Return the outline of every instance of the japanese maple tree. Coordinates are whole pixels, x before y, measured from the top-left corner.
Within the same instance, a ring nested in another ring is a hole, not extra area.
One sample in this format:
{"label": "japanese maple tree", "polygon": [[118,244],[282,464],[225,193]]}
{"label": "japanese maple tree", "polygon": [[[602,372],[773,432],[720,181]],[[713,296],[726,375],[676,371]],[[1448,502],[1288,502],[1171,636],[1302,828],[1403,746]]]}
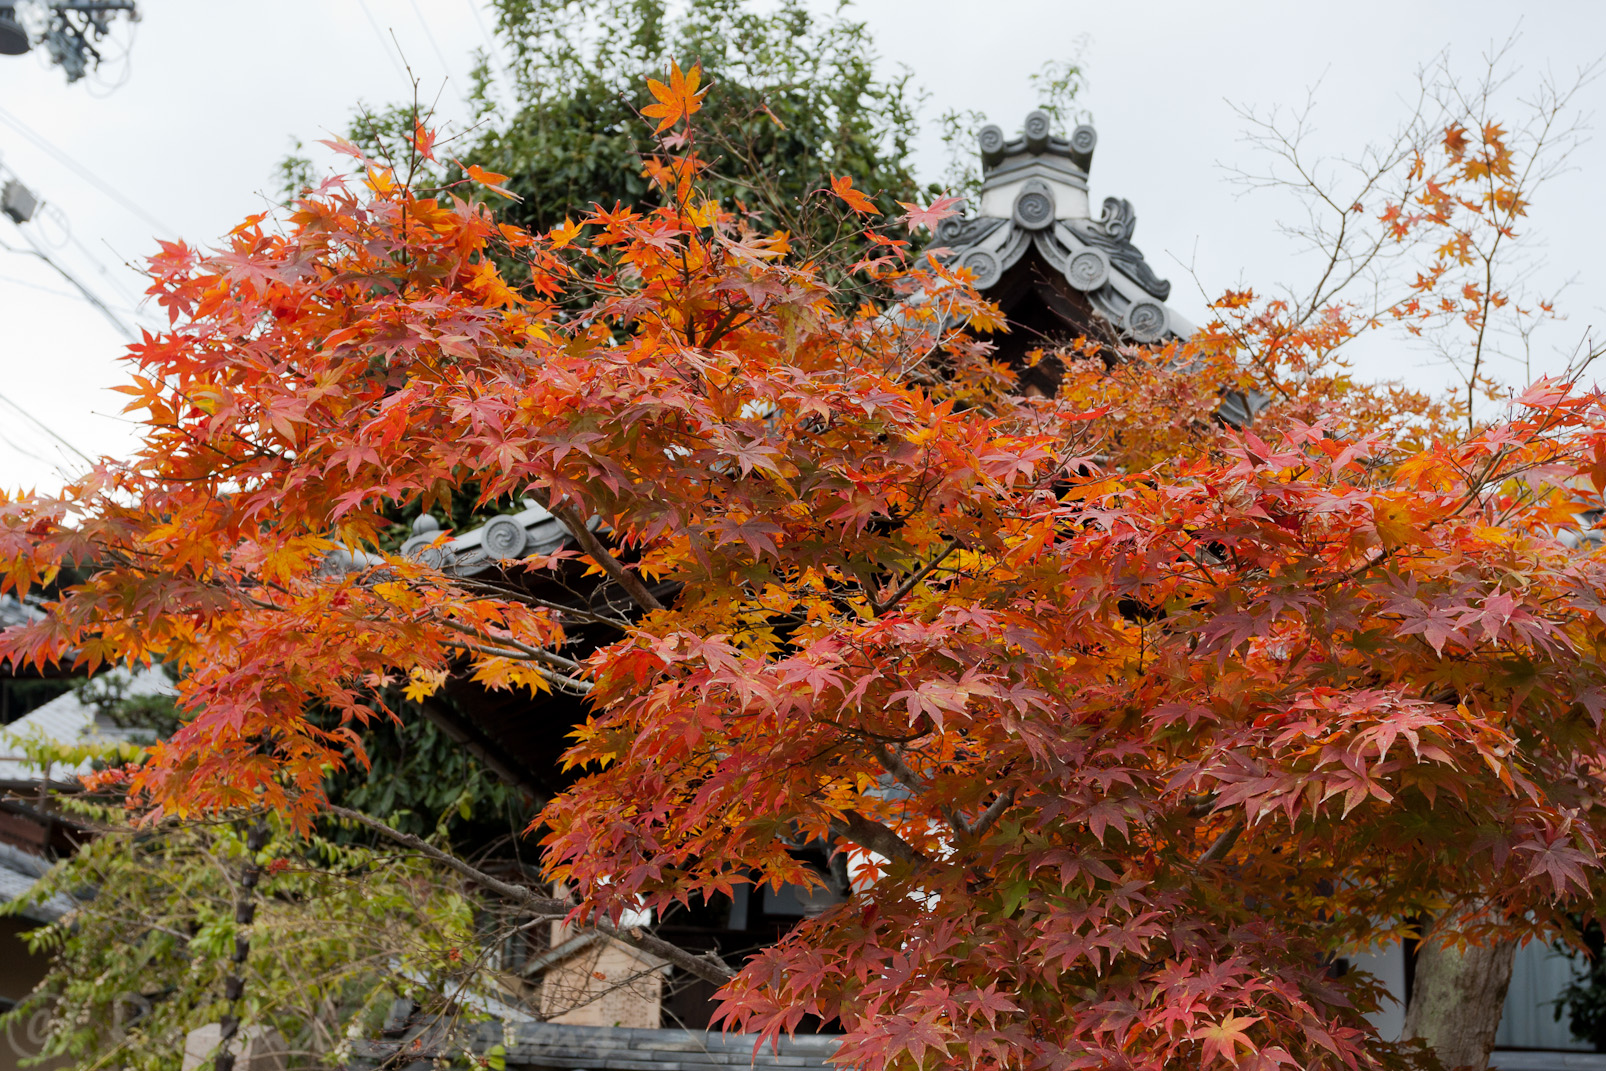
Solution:
{"label": "japanese maple tree", "polygon": [[[415,190],[402,163],[360,158],[360,179],[327,181],[283,222],[253,216],[212,253],[173,243],[152,260],[153,289],[173,327],[132,347],[131,407],[145,415],[144,449],[128,464],[106,462],[58,497],[18,496],[0,504],[0,577],[24,594],[71,561],[95,566],[39,623],[4,633],[0,654],[19,661],[165,662],[180,668],[186,725],[113,780],[152,816],[270,807],[306,824],[320,813],[322,780],[370,719],[408,716],[384,700],[393,683],[420,698],[459,673],[505,689],[582,691],[592,710],[569,753],[578,781],[542,813],[548,872],[594,920],[759,883],[819,883],[796,850],[819,841],[848,856],[854,894],[733,972],[711,959],[694,968],[723,981],[723,1021],[773,1037],[813,1015],[842,1025],[842,1062],[867,1067],[1357,1067],[1412,1059],[1365,1022],[1379,992],[1364,975],[1334,976],[1333,958],[1426,916],[1457,918],[1461,939],[1560,933],[1600,883],[1606,768],[1606,570],[1556,539],[1606,489],[1606,398],[1541,380],[1473,433],[1415,398],[1356,387],[1322,361],[1346,328],[1339,313],[1301,323],[1247,294],[1226,295],[1198,337],[1153,351],[1071,352],[1057,398],[1019,398],[985,341],[1000,315],[939,258],[910,255],[905,226],[885,227],[849,175],[816,192],[859,220],[870,250],[849,290],[821,282],[807,249],[701,194],[696,68],[651,84],[663,153],[646,164],[664,208],[597,207],[545,235],[499,222],[468,186]],[[566,550],[510,562],[493,581],[456,576],[437,555],[401,556],[383,534],[401,504],[436,505],[469,483],[486,503],[524,495],[549,507],[575,537]],[[580,659],[566,641],[580,619],[525,583],[579,561],[616,594],[618,639]],[[1247,430],[1212,418],[1220,389],[1264,389],[1273,401]],[[378,556],[352,570],[328,567],[339,547]],[[929,223],[953,207],[909,205],[904,224]],[[408,151],[433,160],[435,139],[420,126]],[[512,258],[531,284],[512,288],[497,265]]]}

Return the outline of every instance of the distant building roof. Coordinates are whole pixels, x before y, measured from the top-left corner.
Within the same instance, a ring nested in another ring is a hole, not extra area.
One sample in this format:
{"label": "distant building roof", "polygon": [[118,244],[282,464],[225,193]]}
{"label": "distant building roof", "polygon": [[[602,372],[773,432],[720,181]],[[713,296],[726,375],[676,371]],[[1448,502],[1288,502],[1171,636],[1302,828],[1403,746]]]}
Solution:
{"label": "distant building roof", "polygon": [[29,624],[43,616],[43,611],[19,599],[12,594],[0,595],[0,629]]}
{"label": "distant building roof", "polygon": [[[13,902],[29,894],[37,882],[49,869],[51,864],[43,858],[13,846],[0,843],[0,904]],[[42,903],[28,906],[21,913],[24,917],[41,922],[55,921],[74,907],[72,899],[57,893]]]}
{"label": "distant building roof", "polygon": [[[140,731],[119,728],[98,718],[96,706],[81,700],[76,691],[69,691],[49,701],[0,730],[0,783],[36,782],[46,780],[68,780],[89,771],[91,765],[87,761],[74,766],[53,765],[48,771],[29,760],[18,747],[21,741],[38,736],[68,746],[97,743],[111,743],[141,738]],[[174,688],[160,670],[145,668],[133,673],[118,667],[104,672],[126,678],[128,695],[172,694]]]}
{"label": "distant building roof", "polygon": [[[576,1026],[550,1023],[486,1024],[478,1029],[476,1049],[504,1043],[507,1068],[558,1071],[736,1071],[743,1069],[825,1071],[840,1039],[829,1035],[802,1035],[781,1038],[777,1047],[759,1045],[757,1035],[681,1029],[644,1029]],[[374,1067],[383,1062],[405,1069],[451,1054],[445,1045],[435,1045],[421,1037],[412,1040],[360,1042],[352,1068]]]}

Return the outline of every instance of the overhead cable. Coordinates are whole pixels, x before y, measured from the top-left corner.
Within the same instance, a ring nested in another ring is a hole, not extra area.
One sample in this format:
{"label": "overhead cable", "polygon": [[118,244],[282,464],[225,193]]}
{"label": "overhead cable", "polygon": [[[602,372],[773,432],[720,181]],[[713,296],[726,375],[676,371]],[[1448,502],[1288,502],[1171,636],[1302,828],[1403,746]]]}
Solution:
{"label": "overhead cable", "polygon": [[90,457],[27,410],[4,394],[0,392],[0,402],[11,408],[42,431],[85,462],[93,466],[95,462]]}
{"label": "overhead cable", "polygon": [[140,336],[97,295],[75,275],[53,258],[34,241],[31,235],[19,227],[19,231],[30,248],[25,250],[0,243],[0,247],[10,252],[30,253],[46,263],[71,285],[110,322],[129,343],[137,342]]}
{"label": "overhead cable", "polygon": [[381,45],[382,49],[400,76],[405,80],[410,79],[403,64],[392,50],[391,46],[386,43],[384,34],[368,5],[367,0],[359,0],[360,5]]}
{"label": "overhead cable", "polygon": [[485,39],[487,46],[487,58],[501,77],[505,85],[511,86],[512,80],[506,67],[502,62],[498,52],[498,47],[482,17],[477,0],[465,0],[482,35]]}
{"label": "overhead cable", "polygon": [[438,43],[437,39],[416,0],[411,0],[411,6],[441,66],[443,75],[449,81],[451,76],[451,69]]}
{"label": "overhead cable", "polygon": [[176,237],[179,231],[150,214],[115,188],[51,143],[3,106],[0,106],[0,119],[38,147],[127,210],[169,237]]}

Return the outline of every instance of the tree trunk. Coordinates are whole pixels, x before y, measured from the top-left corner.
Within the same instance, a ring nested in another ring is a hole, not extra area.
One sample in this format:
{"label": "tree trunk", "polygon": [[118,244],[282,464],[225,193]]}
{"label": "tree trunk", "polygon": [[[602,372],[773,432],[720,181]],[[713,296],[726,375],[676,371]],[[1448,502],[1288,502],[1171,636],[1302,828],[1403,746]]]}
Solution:
{"label": "tree trunk", "polygon": [[1485,947],[1469,946],[1459,951],[1440,942],[1455,935],[1452,927],[1442,925],[1419,945],[1410,1002],[1406,1010],[1403,1039],[1420,1037],[1432,1048],[1446,1069],[1470,1068],[1474,1071],[1486,1071],[1511,977],[1516,946],[1514,942],[1503,942]]}

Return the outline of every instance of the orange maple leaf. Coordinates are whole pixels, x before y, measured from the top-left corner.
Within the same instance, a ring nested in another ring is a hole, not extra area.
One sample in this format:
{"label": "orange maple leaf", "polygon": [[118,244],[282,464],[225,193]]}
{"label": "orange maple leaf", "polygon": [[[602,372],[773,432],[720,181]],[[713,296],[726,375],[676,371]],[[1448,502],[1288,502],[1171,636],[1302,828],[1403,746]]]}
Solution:
{"label": "orange maple leaf", "polygon": [[563,225],[552,229],[549,234],[555,248],[563,248],[569,245],[581,232],[583,224],[576,224],[567,216]]}
{"label": "orange maple leaf", "polygon": [[421,119],[415,117],[415,126],[413,138],[414,147],[423,159],[431,161],[435,160],[434,149],[437,135],[435,131],[426,127]]}
{"label": "orange maple leaf", "polygon": [[465,165],[458,161],[468,178],[500,196],[516,201],[523,199],[506,188],[502,184],[508,181],[509,176],[503,174],[487,171],[476,165],[469,164]]}
{"label": "orange maple leaf", "polygon": [[703,97],[708,91],[707,86],[698,91],[702,73],[699,64],[694,64],[690,70],[683,73],[677,64],[672,61],[669,84],[648,78],[647,87],[658,102],[642,109],[642,116],[661,120],[654,133],[661,133],[683,118],[687,119],[700,109]]}
{"label": "orange maple leaf", "polygon": [[1459,124],[1452,124],[1445,129],[1443,140],[1443,145],[1446,152],[1453,160],[1459,160],[1464,156],[1467,146],[1466,129]]}
{"label": "orange maple leaf", "polygon": [[867,198],[863,192],[854,188],[851,176],[833,177],[831,181],[831,188],[835,195],[844,201],[853,210],[861,213],[874,214],[877,210],[874,204]]}

